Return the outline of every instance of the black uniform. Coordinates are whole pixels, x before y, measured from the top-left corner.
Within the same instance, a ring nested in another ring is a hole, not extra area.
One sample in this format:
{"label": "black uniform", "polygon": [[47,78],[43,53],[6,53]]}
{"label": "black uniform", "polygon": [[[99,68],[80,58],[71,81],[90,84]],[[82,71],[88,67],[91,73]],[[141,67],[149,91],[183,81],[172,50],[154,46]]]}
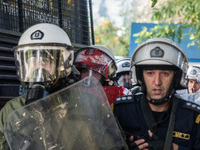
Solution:
{"label": "black uniform", "polygon": [[[200,106],[196,104],[180,99],[176,111],[172,142],[178,145],[180,150],[200,150],[200,113],[199,115],[200,110]],[[148,137],[148,132],[149,128],[144,116],[142,112],[141,104],[141,100],[146,100],[142,94],[138,95],[134,95],[124,96],[117,98],[114,107],[114,113],[128,139],[132,135],[135,137]],[[159,132],[159,137],[165,141],[166,136],[169,125],[170,117],[172,106],[173,99],[171,100],[170,107],[166,111],[162,112],[152,112],[156,123],[156,127]]]}

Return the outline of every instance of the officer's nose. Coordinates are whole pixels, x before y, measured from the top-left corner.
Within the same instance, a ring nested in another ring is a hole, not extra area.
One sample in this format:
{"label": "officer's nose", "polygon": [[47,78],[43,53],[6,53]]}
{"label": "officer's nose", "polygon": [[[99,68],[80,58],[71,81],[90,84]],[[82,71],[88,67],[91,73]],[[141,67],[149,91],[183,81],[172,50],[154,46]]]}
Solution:
{"label": "officer's nose", "polygon": [[161,82],[161,77],[159,73],[155,73],[154,83],[155,85],[159,85],[163,82]]}

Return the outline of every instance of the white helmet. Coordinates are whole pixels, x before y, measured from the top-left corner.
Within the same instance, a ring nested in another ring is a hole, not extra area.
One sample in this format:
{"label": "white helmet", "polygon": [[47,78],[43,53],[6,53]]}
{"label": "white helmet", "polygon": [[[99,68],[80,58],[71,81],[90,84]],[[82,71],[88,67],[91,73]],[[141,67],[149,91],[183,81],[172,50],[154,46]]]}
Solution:
{"label": "white helmet", "polygon": [[200,85],[200,73],[198,73],[197,76],[197,81]]}
{"label": "white helmet", "polygon": [[130,68],[130,59],[129,57],[125,57],[120,59],[119,59],[116,61],[117,65],[117,78],[116,78],[119,85],[120,86],[127,87],[125,88],[131,89],[133,85],[133,83],[131,79]]}
{"label": "white helmet", "polygon": [[22,35],[19,41],[18,46],[14,47],[14,53],[15,61],[17,69],[17,74],[19,79],[23,84],[24,88],[30,88],[28,84],[33,83],[44,83],[50,87],[55,84],[56,84],[59,79],[66,77],[70,74],[71,70],[71,65],[72,67],[74,57],[72,49],[72,45],[68,36],[64,30],[58,26],[53,24],[45,23],[39,23],[27,29]]}
{"label": "white helmet", "polygon": [[75,54],[75,64],[76,68],[80,70],[81,69],[88,68],[93,70],[99,73],[107,79],[109,80],[116,76],[116,72],[117,68],[114,56],[113,55],[108,49],[102,46],[97,45],[93,45],[91,46],[85,47],[78,50]]}
{"label": "white helmet", "polygon": [[134,81],[135,82],[140,84],[142,83],[142,79],[141,68],[145,66],[147,67],[160,66],[160,68],[164,68],[162,67],[165,66],[172,69],[173,68],[177,70],[175,82],[176,82],[175,85],[177,89],[180,88],[185,87],[185,76],[187,72],[188,62],[187,56],[186,55],[180,47],[174,42],[169,39],[163,38],[153,38],[143,43],[136,48],[133,53],[131,59],[131,65],[132,77]]}
{"label": "white helmet", "polygon": [[187,71],[186,79],[188,80],[189,79],[193,80],[197,80],[197,74],[200,73],[200,66],[189,66],[188,70]]}
{"label": "white helmet", "polygon": [[123,58],[119,59],[116,61],[117,65],[117,74],[121,73],[125,73],[130,72],[130,58],[126,57],[128,58]]}

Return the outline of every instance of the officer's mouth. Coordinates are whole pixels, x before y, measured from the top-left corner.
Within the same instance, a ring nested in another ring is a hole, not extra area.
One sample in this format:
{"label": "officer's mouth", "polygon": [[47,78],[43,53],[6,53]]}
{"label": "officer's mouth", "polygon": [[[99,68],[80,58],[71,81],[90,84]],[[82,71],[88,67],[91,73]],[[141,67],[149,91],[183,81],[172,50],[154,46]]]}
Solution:
{"label": "officer's mouth", "polygon": [[160,95],[162,92],[162,90],[160,89],[153,89],[153,94],[158,95]]}

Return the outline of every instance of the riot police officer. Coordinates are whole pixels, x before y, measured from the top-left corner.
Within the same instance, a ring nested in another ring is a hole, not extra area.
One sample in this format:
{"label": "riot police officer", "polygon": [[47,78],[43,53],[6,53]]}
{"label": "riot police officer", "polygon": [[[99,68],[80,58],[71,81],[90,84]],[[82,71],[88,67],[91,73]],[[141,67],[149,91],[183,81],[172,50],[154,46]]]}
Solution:
{"label": "riot police officer", "polygon": [[18,46],[14,47],[14,54],[15,62],[17,70],[17,76],[24,88],[28,90],[28,93],[13,99],[6,103],[4,107],[1,109],[0,114],[1,119],[0,122],[0,149],[4,150],[8,149],[3,133],[3,126],[6,119],[9,114],[16,109],[24,106],[25,105],[56,91],[66,86],[69,80],[68,77],[71,72],[73,63],[74,55],[71,42],[66,32],[61,28],[56,25],[47,23],[39,23],[27,29],[22,35],[19,41]]}
{"label": "riot police officer", "polygon": [[81,79],[82,79],[88,76],[94,76],[97,80],[101,81],[100,82],[103,86],[112,85],[114,84],[114,80],[113,80],[116,75],[117,68],[116,63],[116,62],[112,53],[106,47],[99,45],[91,45],[93,46],[84,47],[75,52],[75,56],[74,63],[76,67],[79,71],[81,74]]}
{"label": "riot police officer", "polygon": [[133,84],[132,84],[130,72],[130,58],[122,58],[116,61],[117,65],[117,81],[119,85],[120,86],[128,88],[126,89],[131,89]]}
{"label": "riot police officer", "polygon": [[187,71],[188,61],[187,57],[180,47],[177,44],[170,40],[165,38],[153,38],[143,43],[134,50],[131,59],[131,65],[132,77],[134,81],[141,85],[142,94],[137,94],[130,96],[124,96],[116,99],[114,107],[114,113],[126,136],[126,140],[130,149],[146,149],[155,150],[184,149],[191,149],[196,150],[200,149],[200,123],[199,119],[200,115],[199,106],[190,102],[177,98],[174,94],[176,90],[183,88],[185,77]]}
{"label": "riot police officer", "polygon": [[131,93],[136,93],[140,92],[141,88],[137,84],[132,82],[131,76],[130,63],[130,58],[126,57],[128,58],[124,57],[126,58],[121,58],[116,61],[117,63],[117,77],[116,75],[117,81],[119,85],[120,86],[124,87],[130,90]]}
{"label": "riot police officer", "polygon": [[74,62],[75,66],[81,74],[81,79],[82,79],[88,76],[92,76],[96,78],[101,84],[103,87],[106,94],[111,107],[113,107],[113,103],[115,100],[115,98],[120,96],[130,94],[129,90],[123,87],[119,87],[116,81],[115,80],[117,68],[116,62],[114,56],[111,51],[109,51],[106,47],[99,45],[93,45],[86,47],[82,48],[75,52],[75,57]]}
{"label": "riot police officer", "polygon": [[200,89],[200,85],[197,80],[197,74],[200,73],[200,68],[199,66],[195,66],[196,65],[192,66],[189,66],[186,77],[188,88],[188,93],[195,93]]}

